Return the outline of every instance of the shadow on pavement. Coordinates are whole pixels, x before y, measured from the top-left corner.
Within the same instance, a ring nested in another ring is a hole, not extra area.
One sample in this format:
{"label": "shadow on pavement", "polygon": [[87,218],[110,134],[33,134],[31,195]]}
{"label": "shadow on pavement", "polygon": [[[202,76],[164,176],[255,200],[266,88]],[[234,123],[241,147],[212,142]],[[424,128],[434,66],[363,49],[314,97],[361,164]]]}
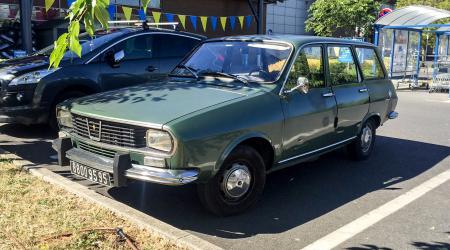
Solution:
{"label": "shadow on pavement", "polygon": [[250,237],[259,234],[274,234],[287,231],[325,214],[370,192],[381,189],[392,190],[391,185],[410,179],[432,168],[441,161],[450,155],[450,147],[387,137],[378,136],[374,153],[369,161],[357,162],[349,160],[345,154],[339,151],[323,156],[317,161],[303,164],[284,170],[276,172],[268,176],[264,196],[255,208],[242,215],[224,218],[219,218],[209,214],[202,207],[196,195],[195,185],[180,187],[167,187],[148,183],[136,182],[125,188],[120,189],[114,188],[107,190],[107,194],[113,198],[151,215],[178,228],[229,239]]}

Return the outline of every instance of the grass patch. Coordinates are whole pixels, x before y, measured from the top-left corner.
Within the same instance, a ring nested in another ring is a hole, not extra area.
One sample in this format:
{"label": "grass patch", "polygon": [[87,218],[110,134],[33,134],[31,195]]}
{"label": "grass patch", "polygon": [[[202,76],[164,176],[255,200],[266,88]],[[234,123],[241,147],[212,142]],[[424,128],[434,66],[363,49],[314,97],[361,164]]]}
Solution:
{"label": "grass patch", "polygon": [[139,229],[105,209],[92,204],[65,191],[17,169],[9,160],[0,160],[0,249],[125,249],[129,249],[127,243],[115,234],[114,228],[121,228],[133,240],[139,249],[181,249],[168,241],[153,235],[146,231]]}

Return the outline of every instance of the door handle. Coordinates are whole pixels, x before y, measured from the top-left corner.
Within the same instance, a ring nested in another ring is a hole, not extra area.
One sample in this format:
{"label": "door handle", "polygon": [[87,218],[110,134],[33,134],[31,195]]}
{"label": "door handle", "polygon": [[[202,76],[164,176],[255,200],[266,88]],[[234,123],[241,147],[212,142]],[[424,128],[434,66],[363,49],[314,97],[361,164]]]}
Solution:
{"label": "door handle", "polygon": [[334,93],[333,92],[330,92],[322,94],[323,97],[333,97],[334,95]]}
{"label": "door handle", "polygon": [[364,88],[357,90],[361,93],[368,92],[368,89],[367,88]]}
{"label": "door handle", "polygon": [[147,71],[152,72],[156,71],[157,70],[159,69],[153,66],[148,66],[147,69]]}

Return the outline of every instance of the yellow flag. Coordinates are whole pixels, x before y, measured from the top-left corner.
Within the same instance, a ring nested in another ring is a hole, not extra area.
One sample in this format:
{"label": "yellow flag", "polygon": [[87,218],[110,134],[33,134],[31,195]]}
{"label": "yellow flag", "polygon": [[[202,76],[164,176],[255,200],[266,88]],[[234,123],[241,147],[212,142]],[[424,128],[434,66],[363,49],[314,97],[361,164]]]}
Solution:
{"label": "yellow flag", "polygon": [[161,12],[153,11],[153,16],[155,23],[159,23],[160,21],[161,16]]}
{"label": "yellow flag", "polygon": [[202,16],[200,17],[204,33],[205,32],[206,32],[208,17],[206,16]]}
{"label": "yellow flag", "polygon": [[223,30],[225,31],[227,22],[227,17],[220,17],[221,25]]}
{"label": "yellow flag", "polygon": [[186,15],[178,15],[178,17],[180,21],[180,22],[185,30],[186,19]]}
{"label": "yellow flag", "polygon": [[244,26],[244,16],[240,16],[238,17],[240,24],[242,30]]}
{"label": "yellow flag", "polygon": [[128,7],[122,6],[122,10],[124,14],[126,20],[130,20],[131,18],[132,8]]}

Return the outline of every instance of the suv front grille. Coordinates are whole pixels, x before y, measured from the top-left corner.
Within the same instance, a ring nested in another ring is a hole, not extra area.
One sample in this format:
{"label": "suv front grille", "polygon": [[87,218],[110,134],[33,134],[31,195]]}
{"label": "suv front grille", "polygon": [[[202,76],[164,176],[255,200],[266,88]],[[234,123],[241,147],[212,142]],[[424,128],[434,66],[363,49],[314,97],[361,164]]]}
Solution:
{"label": "suv front grille", "polygon": [[146,146],[146,134],[147,128],[101,120],[98,119],[85,117],[73,114],[73,118],[74,131],[78,136],[106,144],[111,145],[129,148],[141,148]]}

